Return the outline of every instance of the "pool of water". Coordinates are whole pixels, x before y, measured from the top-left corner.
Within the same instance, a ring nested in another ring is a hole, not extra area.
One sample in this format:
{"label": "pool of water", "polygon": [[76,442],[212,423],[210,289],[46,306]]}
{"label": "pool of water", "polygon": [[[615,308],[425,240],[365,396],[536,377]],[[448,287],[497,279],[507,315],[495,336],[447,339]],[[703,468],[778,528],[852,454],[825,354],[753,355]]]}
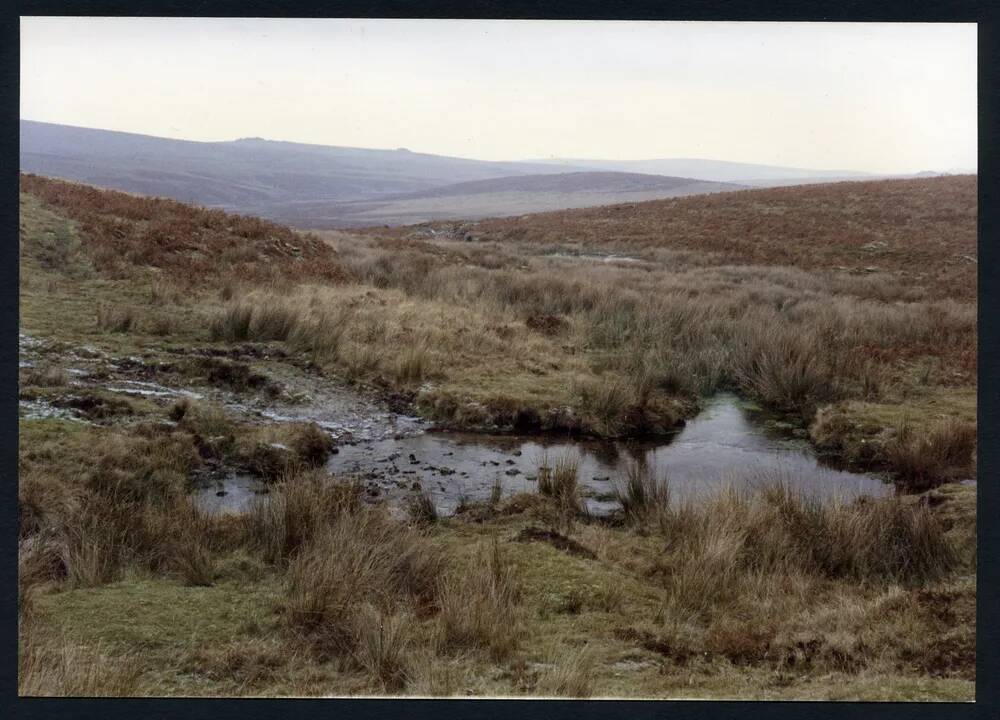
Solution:
{"label": "pool of water", "polygon": [[[442,513],[451,513],[462,500],[488,499],[497,480],[504,495],[535,490],[539,468],[566,457],[577,462],[584,494],[590,511],[601,515],[614,509],[613,480],[624,478],[630,464],[641,463],[669,479],[672,496],[681,500],[702,498],[727,486],[744,487],[779,479],[814,497],[848,499],[862,495],[879,496],[891,494],[892,487],[873,476],[834,469],[820,464],[805,440],[793,436],[789,428],[776,427],[764,415],[732,394],[719,394],[707,402],[703,411],[670,439],[605,442],[584,439],[427,432],[340,445],[326,466],[332,473],[359,475],[383,497],[401,498],[419,488],[427,492]],[[260,489],[245,477],[233,478],[232,495],[218,496],[210,489],[204,491],[214,509],[240,510]]]}
{"label": "pool of water", "polygon": [[355,473],[395,481],[411,488],[416,481],[432,496],[441,511],[451,511],[463,497],[473,500],[488,498],[497,479],[505,494],[534,489],[539,468],[564,457],[578,462],[580,479],[591,511],[606,512],[614,507],[612,480],[624,477],[630,463],[644,464],[669,479],[673,496],[684,499],[716,492],[726,485],[745,486],[780,478],[812,496],[849,498],[864,494],[875,496],[891,493],[892,488],[875,477],[833,469],[819,463],[805,440],[789,437],[785,431],[769,429],[758,415],[733,395],[721,394],[709,401],[703,411],[670,440],[601,442],[581,439],[498,436],[429,432],[396,440],[391,439],[342,447],[327,465],[335,473]]}

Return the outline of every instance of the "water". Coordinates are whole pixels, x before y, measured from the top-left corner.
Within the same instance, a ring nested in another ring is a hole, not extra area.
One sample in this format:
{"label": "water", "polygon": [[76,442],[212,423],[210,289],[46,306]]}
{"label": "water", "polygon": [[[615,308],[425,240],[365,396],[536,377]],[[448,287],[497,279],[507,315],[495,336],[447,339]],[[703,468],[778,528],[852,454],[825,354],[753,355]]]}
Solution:
{"label": "water", "polygon": [[[612,478],[623,478],[631,463],[643,463],[668,477],[673,496],[682,500],[709,496],[726,486],[747,487],[768,480],[782,479],[811,497],[851,499],[860,495],[880,496],[892,493],[891,486],[872,476],[837,470],[820,464],[805,441],[790,437],[788,431],[769,427],[764,416],[732,394],[720,394],[708,402],[704,410],[671,439],[608,442],[563,438],[424,432],[404,437],[388,437],[340,446],[326,467],[333,473],[360,475],[384,497],[400,499],[419,487],[428,493],[442,513],[452,512],[462,499],[487,500],[497,479],[504,495],[536,490],[538,467],[565,457],[578,462],[580,482],[590,511],[601,515],[615,509]],[[232,500],[249,499],[248,493],[235,489]],[[218,507],[231,507],[230,502],[215,502]]]}

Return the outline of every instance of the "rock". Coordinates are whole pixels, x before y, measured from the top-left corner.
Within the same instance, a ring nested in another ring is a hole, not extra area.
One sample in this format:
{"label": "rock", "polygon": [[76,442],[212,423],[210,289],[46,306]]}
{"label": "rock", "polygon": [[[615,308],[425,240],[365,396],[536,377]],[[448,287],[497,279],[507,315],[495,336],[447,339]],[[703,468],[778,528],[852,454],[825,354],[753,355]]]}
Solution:
{"label": "rock", "polygon": [[516,476],[521,474],[521,471],[516,468],[511,468],[506,471],[505,474],[509,476]]}
{"label": "rock", "polygon": [[420,482],[418,481],[414,481],[411,486],[411,490],[417,491],[422,490],[422,486]]}
{"label": "rock", "polygon": [[218,497],[224,497],[229,494],[228,493],[228,492],[224,490],[220,490],[214,494]]}

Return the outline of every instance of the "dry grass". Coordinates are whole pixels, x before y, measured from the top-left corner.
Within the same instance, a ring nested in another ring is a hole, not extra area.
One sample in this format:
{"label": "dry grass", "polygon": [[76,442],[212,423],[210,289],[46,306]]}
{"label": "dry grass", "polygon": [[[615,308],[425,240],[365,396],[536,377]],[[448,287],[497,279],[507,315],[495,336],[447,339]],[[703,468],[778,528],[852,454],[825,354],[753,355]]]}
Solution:
{"label": "dry grass", "polygon": [[625,205],[537,214],[527,219],[496,219],[469,223],[466,230],[484,239],[545,245],[561,243],[566,236],[584,243],[604,243],[613,238],[630,251],[651,248],[696,252],[711,264],[786,265],[811,270],[841,266],[876,266],[887,272],[904,271],[939,296],[975,298],[975,264],[963,260],[961,255],[976,257],[976,175],[939,178],[811,185],[698,196]]}
{"label": "dry grass", "polygon": [[559,525],[568,528],[577,516],[586,515],[586,506],[581,495],[579,481],[579,466],[577,460],[567,456],[559,457],[551,467],[544,457],[537,473],[537,489],[540,494],[552,499]]}
{"label": "dry grass", "polygon": [[252,504],[244,520],[245,535],[251,547],[255,548],[268,563],[286,563],[304,548],[311,544],[324,527],[342,516],[357,513],[361,507],[361,487],[350,481],[336,482],[319,472],[287,474],[272,490],[267,497]]}
{"label": "dry grass", "polygon": [[521,642],[522,626],[518,611],[520,593],[509,560],[494,537],[489,543],[479,547],[476,565],[463,574],[453,573],[446,576],[440,587],[439,644],[444,650],[467,649],[485,650],[494,661],[502,661],[515,652]]}
{"label": "dry grass", "polygon": [[63,368],[51,367],[42,367],[32,368],[23,374],[22,379],[22,386],[51,387],[63,387],[69,384],[69,375]]}
{"label": "dry grass", "polygon": [[208,210],[166,199],[145,197],[22,173],[20,177],[21,190],[35,195],[79,224],[84,236],[84,245],[98,270],[112,276],[129,276],[137,266],[155,267],[182,283],[223,277],[255,282],[282,279],[314,279],[339,280],[344,274],[329,247],[314,236],[296,234],[286,227],[255,218],[228,214],[219,210]]}
{"label": "dry grass", "polygon": [[409,606],[421,611],[434,601],[442,559],[426,542],[403,526],[388,521],[378,512],[366,511],[338,516],[335,522],[320,529],[316,536],[293,557],[288,570],[288,596],[285,613],[289,627],[320,657],[334,657],[356,652],[359,635],[356,629],[363,606],[368,602],[384,612]]}
{"label": "dry grass", "polygon": [[914,432],[905,422],[896,432],[896,436],[886,448],[890,463],[897,473],[897,482],[909,491],[921,491],[950,479],[958,479],[974,473],[977,433],[975,424],[954,420],[946,420],[921,433]]}
{"label": "dry grass", "polygon": [[[177,422],[94,425],[23,420],[19,496],[19,586],[22,688],[102,694],[288,694],[358,693],[616,695],[748,695],[756,697],[968,697],[975,670],[975,489],[951,484],[919,497],[821,504],[766,481],[756,492],[723,494],[700,505],[670,503],[667,483],[638,468],[617,487],[628,522],[620,526],[586,519],[573,463],[559,463],[539,476],[539,493],[494,498],[481,523],[428,516],[425,499],[409,527],[363,505],[359,485],[312,470],[326,459],[330,438],[317,426],[245,426],[211,403],[149,404],[136,413]],[[564,430],[607,437],[666,432],[696,408],[699,393],[739,391],[812,427],[814,440],[844,458],[859,446],[858,463],[894,470],[911,489],[975,473],[976,310],[972,301],[974,242],[975,183],[966,178],[784,189],[481,223],[476,235],[505,238],[505,243],[344,236],[322,247],[277,225],[26,176],[23,187],[62,214],[23,224],[21,242],[29,277],[24,332],[132,355],[213,339],[242,345],[218,350],[258,353],[253,365],[208,356],[175,363],[187,377],[230,393],[274,393],[283,351],[329,376],[342,374],[413,405],[445,426],[496,430]],[[271,492],[244,517],[202,516],[187,502],[187,478],[219,461],[242,468],[260,462]],[[46,397],[69,379],[45,365],[20,373],[28,391]],[[587,261],[588,250],[641,255],[639,264]],[[527,529],[554,542],[510,542]]]}
{"label": "dry grass", "polygon": [[39,642],[31,638],[26,638],[22,631],[20,638],[18,673],[18,695],[30,697],[124,697],[134,695],[139,680],[139,667],[127,658],[118,657],[111,659],[92,650],[67,643],[51,642]]}
{"label": "dry grass", "polygon": [[643,464],[631,463],[627,470],[625,480],[612,479],[615,496],[621,507],[627,520],[638,526],[644,526],[650,523],[662,524],[670,514],[670,494],[669,483],[666,477],[658,476],[655,469]]}
{"label": "dry grass", "polygon": [[541,674],[534,689],[537,695],[543,697],[588,698],[593,694],[595,668],[595,657],[584,648],[574,651],[554,652],[549,662],[553,667]]}
{"label": "dry grass", "polygon": [[358,614],[356,620],[356,647],[355,656],[371,677],[376,678],[382,691],[389,692],[397,692],[403,688],[407,681],[406,655],[407,647],[407,628],[411,620],[403,615],[384,615],[372,605],[365,605]]}
{"label": "dry grass", "polygon": [[437,508],[432,498],[425,490],[422,489],[411,495],[407,503],[407,509],[410,520],[419,525],[431,525],[437,523],[439,519]]}
{"label": "dry grass", "polygon": [[876,500],[863,499],[850,503],[818,503],[784,484],[771,482],[752,493],[727,490],[709,502],[671,509],[663,514],[660,527],[669,551],[657,561],[658,572],[664,572],[667,605],[701,613],[732,601],[759,577],[800,575],[857,582],[918,584],[936,581],[958,565],[958,555],[943,526],[924,505],[896,497]]}

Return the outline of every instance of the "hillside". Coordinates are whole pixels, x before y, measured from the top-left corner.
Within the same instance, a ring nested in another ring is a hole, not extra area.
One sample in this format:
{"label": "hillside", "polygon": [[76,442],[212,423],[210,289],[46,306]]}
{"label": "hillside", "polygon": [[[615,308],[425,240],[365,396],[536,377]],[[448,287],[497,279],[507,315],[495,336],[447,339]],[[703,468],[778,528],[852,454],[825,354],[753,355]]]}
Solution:
{"label": "hillside", "polygon": [[262,209],[294,201],[348,201],[423,190],[445,184],[532,173],[552,173],[552,166],[526,163],[481,161],[397,150],[379,150],[313,145],[251,138],[225,142],[196,142],[22,120],[20,124],[20,170],[69,179],[109,188],[164,197],[243,213],[264,214]]}
{"label": "hillside", "polygon": [[656,249],[698,252],[699,262],[712,265],[737,264],[789,265],[808,270],[821,269],[892,273],[926,287],[933,294],[972,299],[976,297],[977,217],[977,176],[967,175],[921,179],[857,182],[762,189],[539,214],[520,218],[494,219],[462,224],[456,232],[485,240],[517,241],[541,245],[565,242],[568,237],[581,244],[611,245],[628,250]]}
{"label": "hillside", "polygon": [[615,172],[642,173],[696,178],[707,181],[737,183],[751,185],[792,184],[870,178],[870,174],[849,170],[820,170],[739,162],[690,158],[670,158],[620,161],[597,159],[565,159],[536,161],[556,166],[580,166]]}
{"label": "hillside", "polygon": [[735,184],[708,182],[687,178],[619,172],[574,172],[540,175],[524,175],[457,183],[427,190],[390,196],[378,200],[341,203],[303,202],[269,208],[269,216],[302,227],[328,228],[335,227],[360,227],[385,224],[395,225],[445,219],[499,217],[564,209],[592,207],[625,202],[636,202],[697,194],[737,190],[743,187]]}
{"label": "hillside", "polygon": [[20,191],[34,197],[78,225],[83,239],[82,244],[96,269],[109,277],[119,278],[131,275],[135,267],[147,267],[172,282],[191,285],[206,282],[260,282],[278,279],[335,281],[344,277],[344,272],[331,248],[315,236],[300,234],[286,227],[254,217],[232,215],[217,209],[207,209],[161,198],[150,198],[27,174],[20,174]]}
{"label": "hillside", "polygon": [[[669,159],[626,161],[588,160],[553,160],[522,162],[493,162],[412,152],[406,149],[384,150],[315,145],[250,138],[221,142],[198,142],[24,120],[20,121],[20,170],[97,186],[187,202],[267,218],[299,227],[334,228],[393,225],[457,218],[473,219],[633,202],[734,189],[731,185],[771,186],[865,178],[865,174],[844,170],[817,170],[698,159]],[[527,177],[539,177],[536,183],[526,182]]]}

